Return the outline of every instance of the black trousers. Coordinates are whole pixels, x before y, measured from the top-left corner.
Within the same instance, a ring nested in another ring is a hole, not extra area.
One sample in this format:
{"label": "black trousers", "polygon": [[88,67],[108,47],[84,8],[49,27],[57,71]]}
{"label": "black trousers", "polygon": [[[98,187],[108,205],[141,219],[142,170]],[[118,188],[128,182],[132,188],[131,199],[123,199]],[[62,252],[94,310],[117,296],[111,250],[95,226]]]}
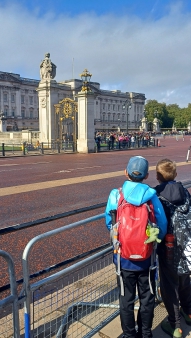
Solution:
{"label": "black trousers", "polygon": [[[136,294],[136,285],[137,289],[140,303],[137,320],[138,330],[140,337],[149,338],[153,337],[151,331],[154,312],[155,299],[155,295],[151,294],[149,283],[149,271],[132,271],[122,270],[121,272],[124,284],[124,288],[125,294],[119,297],[120,307],[120,315],[121,325],[125,338],[135,338],[135,327],[134,306],[134,302]],[[150,275],[153,292],[155,289],[155,271],[151,271]],[[118,284],[120,289],[119,281],[118,279]]]}
{"label": "black trousers", "polygon": [[170,323],[175,329],[180,327],[180,314],[179,307],[181,306],[186,314],[191,314],[191,298],[190,275],[185,275],[180,276],[173,270],[173,265],[168,263],[163,255],[159,255],[159,265],[160,281],[160,285],[161,295],[169,317],[168,318]]}

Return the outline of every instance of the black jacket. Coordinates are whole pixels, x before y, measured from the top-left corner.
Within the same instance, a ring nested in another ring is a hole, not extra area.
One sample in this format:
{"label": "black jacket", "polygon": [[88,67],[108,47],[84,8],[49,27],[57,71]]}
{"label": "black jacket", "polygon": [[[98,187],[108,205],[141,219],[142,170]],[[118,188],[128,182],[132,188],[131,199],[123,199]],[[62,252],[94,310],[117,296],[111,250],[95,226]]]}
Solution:
{"label": "black jacket", "polygon": [[[179,206],[185,204],[186,199],[185,190],[181,182],[171,181],[167,182],[165,182],[161,184],[156,186],[154,189],[156,190],[158,197],[162,196],[162,197],[166,198],[169,202],[177,206]],[[164,210],[169,224],[170,220],[170,212],[169,208],[167,208],[165,203],[161,200],[161,202],[163,205]],[[167,232],[168,234],[168,230],[167,228]]]}

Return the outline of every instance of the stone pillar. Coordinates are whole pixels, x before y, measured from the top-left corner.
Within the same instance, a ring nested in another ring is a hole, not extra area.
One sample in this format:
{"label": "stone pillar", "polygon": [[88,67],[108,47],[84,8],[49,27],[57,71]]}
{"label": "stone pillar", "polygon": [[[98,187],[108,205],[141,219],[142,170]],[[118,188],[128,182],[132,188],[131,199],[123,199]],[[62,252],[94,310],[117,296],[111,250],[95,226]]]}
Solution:
{"label": "stone pillar", "polygon": [[0,132],[6,132],[7,130],[7,118],[2,116],[1,118],[0,116]]}
{"label": "stone pillar", "polygon": [[41,80],[38,87],[37,92],[38,90],[39,104],[39,141],[42,142],[46,143],[50,143],[55,140],[56,135],[55,130],[55,113],[54,104],[58,104],[58,95],[59,87],[56,81],[51,79],[47,79],[45,80]]}
{"label": "stone pillar", "polygon": [[189,134],[191,131],[191,122],[189,120],[188,127],[187,127]]}
{"label": "stone pillar", "polygon": [[153,132],[157,132],[156,133],[160,132],[160,128],[159,121],[157,118],[154,118],[153,123]]}
{"label": "stone pillar", "polygon": [[94,103],[95,95],[93,92],[85,90],[78,93],[77,98],[78,96],[78,134],[77,147],[77,151],[80,153],[87,153],[94,152],[95,150],[95,142],[94,138],[95,134],[94,119]]}
{"label": "stone pillar", "polygon": [[55,130],[55,115],[54,104],[58,104],[58,93],[59,87],[57,83],[54,79],[56,75],[56,65],[51,62],[50,57],[50,53],[46,53],[44,59],[40,65],[40,74],[41,80],[37,89],[38,93],[39,101],[39,142],[50,143],[55,140],[56,135]]}
{"label": "stone pillar", "polygon": [[141,121],[140,131],[144,131],[147,132],[148,131],[148,127],[147,118],[143,117]]}

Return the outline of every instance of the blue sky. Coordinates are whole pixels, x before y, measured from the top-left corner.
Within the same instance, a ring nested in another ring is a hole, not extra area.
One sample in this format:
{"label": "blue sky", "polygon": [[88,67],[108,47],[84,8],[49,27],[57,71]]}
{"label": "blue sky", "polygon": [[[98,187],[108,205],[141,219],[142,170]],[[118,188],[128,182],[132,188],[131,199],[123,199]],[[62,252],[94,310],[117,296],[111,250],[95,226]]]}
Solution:
{"label": "blue sky", "polygon": [[57,72],[56,81],[71,79],[74,73],[74,78],[79,78],[79,74],[86,68],[92,73],[92,80],[100,83],[102,89],[140,92],[145,93],[147,99],[156,99],[160,102],[176,103],[183,107],[191,101],[191,7],[191,0],[83,0],[40,0],[0,0],[0,20],[1,24],[0,37],[1,52],[0,57],[0,71],[19,73],[22,77],[26,77],[39,79],[39,65],[46,52],[50,52],[51,60],[57,65]]}
{"label": "blue sky", "polygon": [[[78,0],[36,0],[21,0],[17,1],[11,0],[1,0],[0,3],[5,5],[12,3],[19,4],[26,8],[33,11],[37,10],[39,16],[43,16],[45,13],[50,11],[58,15],[61,13],[66,13],[71,16],[73,16],[87,12],[93,12],[100,15],[111,13],[117,14],[120,17],[121,14],[128,14],[138,16],[147,19],[148,17],[152,17],[156,20],[167,14],[168,14],[171,4],[177,1],[159,0],[86,0],[82,1]],[[191,10],[191,0],[178,1],[181,3],[182,11],[186,13]]]}

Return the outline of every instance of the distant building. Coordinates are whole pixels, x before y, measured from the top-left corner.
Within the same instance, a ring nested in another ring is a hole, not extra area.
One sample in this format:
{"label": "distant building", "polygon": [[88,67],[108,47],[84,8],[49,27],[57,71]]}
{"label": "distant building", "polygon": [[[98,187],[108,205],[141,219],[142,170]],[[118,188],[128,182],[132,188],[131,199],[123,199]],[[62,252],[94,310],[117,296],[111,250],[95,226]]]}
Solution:
{"label": "distant building", "polygon": [[9,73],[5,72],[0,72],[0,111],[7,119],[7,130],[11,130],[32,129],[38,129],[38,95],[36,91],[39,81],[31,79],[23,78],[18,74]]}
{"label": "distant building", "polygon": [[[4,115],[7,119],[7,131],[28,129],[37,130],[39,129],[39,102],[37,90],[40,80],[36,80],[27,78],[23,78],[18,74],[4,72],[0,71],[0,113]],[[128,125],[129,129],[134,128],[138,128],[140,119],[143,118],[144,105],[146,100],[145,95],[146,94],[130,92],[122,92],[119,90],[112,90],[112,91],[100,89],[100,84],[96,82],[90,82],[91,90],[95,93],[94,108],[94,120],[95,130],[117,130],[126,131]],[[67,97],[74,99],[76,94],[81,90],[83,80],[77,79],[56,82],[59,89],[57,95],[58,102]],[[126,108],[131,102],[131,108]],[[127,121],[127,111],[128,110],[129,117]],[[127,106],[124,108],[125,101]]]}

